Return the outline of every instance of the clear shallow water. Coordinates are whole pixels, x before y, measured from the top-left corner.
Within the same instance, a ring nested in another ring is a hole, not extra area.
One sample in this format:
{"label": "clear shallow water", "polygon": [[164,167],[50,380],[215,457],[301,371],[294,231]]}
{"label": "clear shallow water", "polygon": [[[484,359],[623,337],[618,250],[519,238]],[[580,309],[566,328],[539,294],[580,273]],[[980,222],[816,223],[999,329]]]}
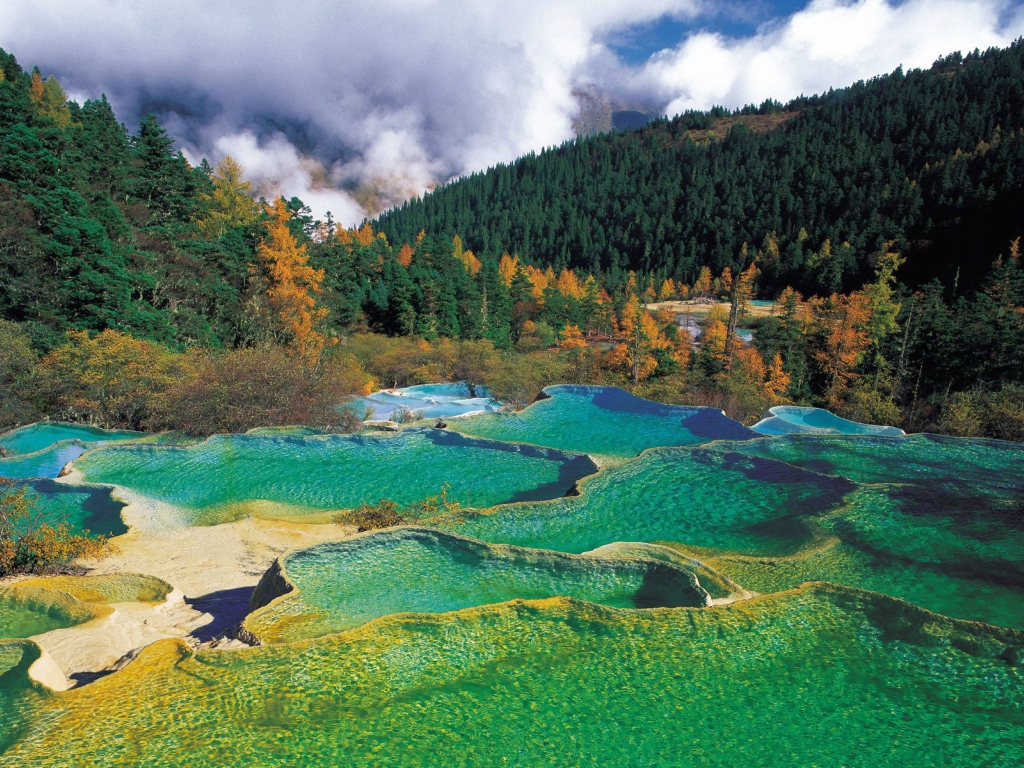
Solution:
{"label": "clear shallow water", "polygon": [[121,517],[121,512],[125,505],[113,498],[108,488],[80,486],[58,483],[48,479],[28,480],[23,484],[29,488],[29,497],[42,520],[52,525],[66,522],[73,533],[80,534],[86,531],[94,535],[105,535],[114,536],[126,533],[128,529]]}
{"label": "clear shallow water", "polygon": [[429,384],[380,391],[347,403],[343,407],[361,418],[369,420],[391,420],[397,410],[403,408],[416,413],[423,419],[450,418],[480,411],[495,413],[501,406],[483,386],[474,387],[472,392],[465,382],[452,383]]}
{"label": "clear shallow water", "polygon": [[42,450],[59,442],[72,440],[84,443],[108,442],[142,437],[146,433],[118,430],[107,430],[80,425],[51,422],[38,422],[0,435],[0,445],[9,451],[20,454],[27,454]]}
{"label": "clear shallow water", "polygon": [[[606,470],[581,485],[582,496],[547,503],[514,505],[467,518],[457,531],[483,540],[580,552],[622,540],[674,542],[748,589],[770,593],[814,579],[879,591],[954,617],[1024,629],[1024,474],[1019,469],[1024,453],[1019,446],[988,441],[963,441],[917,436],[906,438],[793,437],[715,445],[713,449],[653,450],[631,463]],[[894,483],[861,488],[845,475],[867,484],[889,477]],[[844,477],[819,475],[812,470],[844,473]]]}
{"label": "clear shallow water", "polygon": [[98,617],[101,613],[66,593],[56,592],[36,586],[16,585],[0,589],[0,639],[13,639],[26,638],[54,630],[74,626]]}
{"label": "clear shallow water", "polygon": [[11,455],[0,459],[0,476],[16,479],[39,478],[56,478],[67,463],[79,457],[89,448],[106,443],[144,437],[145,433],[107,430],[78,425],[46,422],[39,422],[0,435],[0,445]]}
{"label": "clear shallow water", "polygon": [[764,593],[790,588],[812,579],[861,587],[896,596],[952,617],[1024,629],[1024,534],[1020,512],[1012,513],[1016,521],[1008,525],[997,503],[958,511],[944,506],[940,495],[938,506],[925,490],[911,504],[899,489],[885,486],[867,488],[852,495],[850,505],[820,523],[826,532],[837,538],[832,546],[812,547],[800,556],[787,559],[746,559],[713,555],[706,561],[750,589]]}
{"label": "clear shallow water", "polygon": [[[649,560],[612,560],[495,546],[427,529],[400,528],[298,551],[283,559],[284,573],[296,590],[249,616],[245,626],[266,642],[288,642],[348,630],[385,615],[408,612],[440,613],[516,599],[532,600],[564,595],[617,608],[703,606],[708,596],[690,573],[668,564]],[[278,574],[272,571],[256,591],[271,593]]]}
{"label": "clear shallow water", "polygon": [[568,451],[625,458],[633,457],[648,448],[663,446],[689,446],[705,444],[715,440],[742,440],[758,436],[716,409],[667,405],[641,399],[617,388],[561,385],[544,389],[547,396],[517,414],[489,414],[452,421],[451,428],[465,434],[513,442],[524,442]]}
{"label": "clear shallow water", "polygon": [[615,766],[887,766],[1018,765],[1024,758],[1024,690],[1018,669],[1010,665],[1024,637],[951,622],[879,596],[816,587],[723,608],[623,612],[564,600],[490,607],[431,617],[385,619],[349,633],[291,645],[261,647],[239,652],[191,651],[170,640],[151,647],[123,671],[85,687],[48,698],[21,695],[21,716],[9,719],[7,729],[31,719],[3,758],[9,767],[65,765],[71,754],[83,765],[240,766],[244,765]]}
{"label": "clear shallow water", "polygon": [[985,440],[961,439],[922,434],[908,436],[850,437],[806,435],[793,435],[724,444],[716,447],[759,457],[783,461],[799,467],[819,472],[842,475],[858,483],[901,483],[929,489],[942,494],[951,508],[984,503],[992,498],[1011,499],[1024,497],[1024,444]]}
{"label": "clear shallow water", "polygon": [[777,406],[770,409],[767,417],[751,427],[751,431],[770,436],[795,433],[816,434],[871,435],[904,435],[903,430],[889,426],[881,426],[850,421],[842,418],[824,409],[794,406]]}
{"label": "clear shallow water", "polygon": [[593,463],[585,457],[550,450],[470,439],[448,431],[425,429],[386,435],[316,436],[219,435],[192,447],[134,445],[110,446],[89,453],[74,464],[87,482],[116,486],[174,508],[179,518],[167,524],[211,525],[251,515],[275,518],[299,517],[309,521],[330,521],[331,512],[387,497],[403,505],[439,493],[444,484],[450,485],[450,497],[468,506],[484,507],[513,500],[562,497],[579,478],[595,471]]}
{"label": "clear shallow water", "polygon": [[767,554],[792,554],[805,545],[811,536],[798,518],[819,516],[835,509],[858,486],[850,481],[801,470],[781,462],[704,449],[667,448],[650,451],[633,461],[606,469],[580,485],[581,495],[543,503],[510,505],[486,514],[473,514],[454,529],[461,534],[487,541],[579,553],[618,541],[678,541],[694,546]]}
{"label": "clear shallow water", "polygon": [[6,458],[0,458],[0,476],[15,479],[42,478],[56,478],[67,463],[78,458],[89,449],[86,445],[74,441],[60,443],[26,455],[16,454]]}

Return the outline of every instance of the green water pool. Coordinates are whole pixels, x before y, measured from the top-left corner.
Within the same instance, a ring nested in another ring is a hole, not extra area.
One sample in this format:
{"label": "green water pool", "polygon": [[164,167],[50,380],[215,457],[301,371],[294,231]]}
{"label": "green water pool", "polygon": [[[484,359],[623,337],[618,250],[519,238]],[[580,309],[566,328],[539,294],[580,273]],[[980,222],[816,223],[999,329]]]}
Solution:
{"label": "green water pool", "polygon": [[100,613],[93,607],[64,592],[55,591],[37,586],[16,585],[0,588],[0,639],[21,639],[77,625],[98,617]]}
{"label": "green water pool", "polygon": [[697,546],[776,555],[797,553],[811,536],[800,519],[826,514],[843,503],[846,495],[858,487],[848,480],[798,469],[782,462],[705,449],[666,448],[649,451],[634,461],[608,468],[581,484],[582,495],[547,502],[510,505],[483,514],[471,515],[455,528],[458,533],[491,542],[580,553],[617,541],[677,541]]}
{"label": "green water pool", "polygon": [[1018,765],[1024,758],[1024,691],[1019,670],[1024,634],[954,622],[880,595],[819,586],[721,608],[618,611],[565,599],[493,606],[431,617],[391,617],[338,636],[235,652],[193,651],[171,640],[152,646],[122,672],[56,697],[15,691],[19,708],[5,727],[18,730],[18,739],[4,754],[5,766],[65,766],[70,754],[82,765],[236,766],[354,765],[513,766],[881,766]]}
{"label": "green water pool", "polygon": [[[713,449],[659,449],[621,466],[610,468],[582,484],[583,495],[546,503],[513,505],[470,517],[454,530],[489,541],[581,552],[620,540],[674,543],[748,589],[764,593],[792,588],[805,581],[820,580],[883,592],[950,616],[1024,629],[1024,476],[1016,471],[1022,454],[1021,447],[987,441],[952,441],[921,436],[910,438],[782,438],[716,445]],[[824,475],[811,470],[844,471],[868,487],[834,474]],[[881,477],[892,477],[893,482],[877,484]]]}
{"label": "green water pool", "polygon": [[37,422],[0,435],[0,445],[9,451],[21,454],[30,454],[50,447],[58,442],[67,441],[75,441],[86,443],[108,442],[142,437],[146,433],[122,430],[108,430],[81,425],[56,422]]}
{"label": "green water pool", "polygon": [[114,445],[90,452],[74,464],[86,482],[116,486],[136,500],[143,497],[175,509],[178,518],[171,523],[190,525],[217,524],[250,515],[329,522],[332,512],[387,498],[404,505],[438,493],[445,484],[450,487],[449,496],[465,505],[484,507],[510,501],[562,497],[580,478],[596,470],[589,458],[558,451],[475,439],[442,430],[416,429],[397,434],[342,436],[219,435],[193,446]]}
{"label": "green water pool", "polygon": [[[286,642],[348,630],[385,615],[409,612],[440,613],[511,600],[567,596],[620,608],[703,606],[709,598],[691,573],[669,564],[652,560],[575,557],[558,553],[490,545],[437,531],[419,528],[400,528],[368,534],[342,542],[324,544],[292,553],[281,561],[280,570],[271,570],[257,589],[257,600],[261,603],[272,595],[282,594],[273,604],[260,608],[246,620],[246,627],[265,641]],[[285,593],[282,578],[295,587]]]}
{"label": "green water pool", "polygon": [[614,387],[562,385],[545,388],[543,397],[519,413],[513,414],[492,413],[452,420],[449,427],[464,434],[511,442],[522,442],[564,450],[623,459],[634,457],[645,449],[662,446],[688,446],[705,444],[714,440],[740,440],[758,436],[716,409],[667,405],[642,399]]}

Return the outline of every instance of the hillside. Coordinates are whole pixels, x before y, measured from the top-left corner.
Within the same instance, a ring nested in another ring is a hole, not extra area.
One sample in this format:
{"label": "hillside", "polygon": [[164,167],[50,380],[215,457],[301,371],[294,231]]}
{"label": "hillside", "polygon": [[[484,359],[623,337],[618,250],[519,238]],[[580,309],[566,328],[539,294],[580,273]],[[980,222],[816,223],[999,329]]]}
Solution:
{"label": "hillside", "polygon": [[890,240],[908,257],[901,278],[913,286],[938,276],[948,286],[973,287],[1005,243],[1023,233],[1019,211],[1024,199],[1024,42],[1007,49],[944,57],[927,71],[897,72],[822,95],[798,99],[784,106],[771,102],[732,115],[720,109],[659,121],[637,131],[584,138],[457,181],[380,216],[375,225],[394,242],[410,241],[421,229],[432,235],[460,233],[474,251],[517,252],[525,261],[608,274],[612,285],[629,269],[692,283],[702,266],[741,268],[744,248],[762,251],[763,288],[776,291],[787,284],[816,294],[856,288],[871,274],[873,256]]}

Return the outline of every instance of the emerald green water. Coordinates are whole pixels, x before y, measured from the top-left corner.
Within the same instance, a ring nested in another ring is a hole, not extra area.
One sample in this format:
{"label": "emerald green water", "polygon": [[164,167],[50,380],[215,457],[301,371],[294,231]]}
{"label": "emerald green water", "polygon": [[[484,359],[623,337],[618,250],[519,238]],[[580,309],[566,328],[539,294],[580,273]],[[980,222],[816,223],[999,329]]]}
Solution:
{"label": "emerald green water", "polygon": [[50,524],[66,523],[72,532],[78,534],[88,531],[94,535],[120,535],[128,530],[122,519],[121,514],[124,504],[112,498],[110,490],[106,488],[81,486],[58,483],[48,479],[26,481],[25,485],[29,490],[28,496],[41,520]]}
{"label": "emerald green water", "polygon": [[11,452],[19,454],[29,454],[48,448],[61,441],[77,441],[83,443],[91,443],[115,441],[142,437],[145,433],[120,430],[107,430],[81,425],[52,422],[38,422],[0,435],[0,445]]}
{"label": "emerald green water", "polygon": [[451,420],[449,427],[464,434],[511,442],[522,442],[575,452],[622,458],[634,457],[645,449],[662,446],[691,446],[705,444],[714,440],[741,440],[758,436],[716,409],[667,405],[641,399],[617,388],[562,385],[544,389],[545,396],[517,414],[492,413]]}
{"label": "emerald green water", "polygon": [[370,534],[342,542],[324,544],[293,553],[283,560],[284,571],[296,590],[247,618],[246,627],[265,641],[287,642],[344,631],[386,615],[408,612],[440,613],[517,599],[532,600],[564,595],[617,608],[703,606],[708,598],[690,573],[671,565],[650,560],[614,560],[574,557],[557,553],[489,545],[427,529],[401,528]]}
{"label": "emerald green water", "polygon": [[867,488],[852,495],[850,506],[819,522],[826,532],[836,537],[835,543],[792,558],[747,559],[728,556],[711,557],[708,562],[749,589],[765,593],[790,588],[811,579],[861,587],[895,596],[949,616],[1024,630],[1024,534],[1018,521],[1016,527],[1004,524],[997,509],[978,514],[967,522],[936,511],[925,501],[908,508],[906,500],[899,497],[900,490],[888,486]]}
{"label": "emerald green water", "polygon": [[488,506],[512,500],[560,497],[580,478],[596,469],[589,459],[556,451],[470,439],[444,430],[408,430],[395,435],[315,436],[217,435],[193,447],[121,445],[94,450],[74,464],[87,482],[115,486],[175,508],[180,518],[170,524],[212,525],[253,514],[271,517],[296,517],[323,521],[330,520],[330,512],[385,498],[404,504],[438,494],[444,484],[450,485],[450,497],[468,506]]}
{"label": "emerald green water", "polygon": [[32,722],[35,708],[42,704],[43,697],[35,690],[27,673],[30,666],[39,658],[41,651],[35,643],[21,640],[0,640],[0,758],[4,755],[6,750]]}
{"label": "emerald green water", "polygon": [[[582,484],[582,496],[545,503],[513,505],[470,517],[456,531],[488,541],[580,552],[616,541],[674,542],[751,591],[773,592],[816,580],[879,591],[953,617],[1024,629],[1024,475],[1017,471],[1023,454],[1018,446],[987,441],[956,441],[919,436],[911,438],[860,438],[804,437],[717,444],[711,449],[665,449],[648,452],[635,461],[606,470]],[[888,462],[894,483],[862,487],[842,477],[820,475],[809,469],[847,472],[863,482],[876,483]]]}
{"label": "emerald green water", "polygon": [[0,435],[0,445],[11,455],[0,459],[0,476],[17,479],[36,478],[56,478],[66,464],[80,456],[91,447],[103,443],[143,437],[145,433],[105,430],[78,425],[44,422],[40,422]]}
{"label": "emerald green water", "polygon": [[73,626],[78,623],[73,617],[36,602],[19,599],[6,594],[4,590],[0,590],[0,639],[9,639],[26,638],[54,630]]}
{"label": "emerald green water", "polygon": [[999,441],[963,439],[918,434],[909,436],[861,436],[853,437],[802,435],[787,435],[773,438],[720,444],[714,447],[755,456],[783,461],[813,471],[842,475],[858,483],[905,483],[944,491],[951,504],[958,504],[970,499],[980,501],[994,498],[1021,498],[1024,494],[1024,445]]}
{"label": "emerald green water", "polygon": [[634,461],[606,469],[581,484],[582,495],[548,502],[511,505],[483,514],[469,515],[456,532],[486,541],[580,553],[617,541],[676,541],[696,546],[766,554],[789,554],[799,550],[811,537],[800,519],[825,514],[843,502],[845,495],[858,487],[850,481],[798,469],[781,462],[704,449],[667,448],[649,451]]}
{"label": "emerald green water", "polygon": [[16,584],[8,587],[0,588],[0,639],[15,639],[26,638],[54,630],[66,628],[91,620],[98,615],[95,609],[79,601],[68,594],[39,587]]}
{"label": "emerald green water", "polygon": [[32,703],[30,723],[4,757],[6,766],[65,766],[70,754],[82,765],[239,766],[249,765],[604,766],[885,766],[1018,765],[1024,757],[1024,684],[1007,658],[1020,660],[1024,635],[955,623],[879,596],[819,587],[723,608],[618,611],[566,600],[497,606],[431,617],[383,619],[354,632],[291,645],[262,647],[240,652],[190,651],[169,640],[154,646],[123,671],[78,690]]}
{"label": "emerald green water", "polygon": [[[450,422],[462,432],[528,443],[514,446],[436,429],[346,437],[277,430],[214,438],[192,446],[112,445],[88,453],[74,464],[87,482],[109,485],[160,524],[213,524],[250,514],[327,521],[332,511],[389,496],[402,504],[437,493],[444,483],[463,505],[485,509],[440,521],[445,530],[400,527],[292,552],[258,586],[246,627],[268,644],[248,650],[196,652],[174,641],[159,642],[118,673],[66,694],[44,695],[24,681],[32,644],[0,641],[0,761],[5,765],[320,765],[885,766],[1020,765],[1024,754],[1024,469],[1024,445],[927,436],[754,435],[716,411],[649,404],[616,389],[559,387],[518,416],[491,415]],[[25,603],[34,581],[4,610],[0,591],[0,626],[19,627],[20,637],[64,610],[97,611],[113,596],[165,598],[171,585],[147,577],[119,576],[64,583],[60,606]],[[39,494],[102,492],[33,480]],[[668,607],[748,597],[746,589],[763,595],[716,607]],[[592,478],[594,463],[568,450],[592,453],[610,465]]]}

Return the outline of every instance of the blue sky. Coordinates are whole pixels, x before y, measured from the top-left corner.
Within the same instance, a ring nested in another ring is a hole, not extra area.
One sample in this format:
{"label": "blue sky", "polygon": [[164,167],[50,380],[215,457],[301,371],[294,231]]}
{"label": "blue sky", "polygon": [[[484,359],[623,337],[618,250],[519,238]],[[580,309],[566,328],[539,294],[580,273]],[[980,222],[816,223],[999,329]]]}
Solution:
{"label": "blue sky", "polygon": [[614,34],[609,40],[610,46],[625,63],[632,65],[641,65],[653,54],[663,49],[674,48],[688,35],[698,31],[709,31],[736,38],[748,37],[754,34],[761,25],[785,18],[807,6],[806,0],[748,0],[744,2],[722,1],[707,5],[707,10],[696,18],[674,18],[670,15],[663,15],[656,21],[633,27]]}

